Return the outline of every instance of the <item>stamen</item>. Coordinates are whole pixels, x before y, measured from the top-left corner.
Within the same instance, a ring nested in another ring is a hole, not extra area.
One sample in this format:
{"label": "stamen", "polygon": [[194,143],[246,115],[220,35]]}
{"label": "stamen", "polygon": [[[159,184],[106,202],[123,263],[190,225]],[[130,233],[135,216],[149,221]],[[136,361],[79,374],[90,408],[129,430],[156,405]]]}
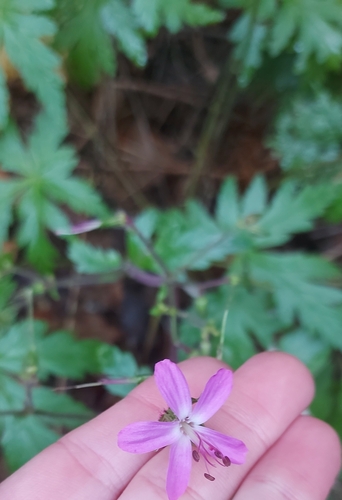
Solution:
{"label": "stamen", "polygon": [[214,481],[215,479],[216,478],[211,475],[207,473],[204,473],[204,477],[210,481]]}
{"label": "stamen", "polygon": [[224,456],[222,460],[224,466],[229,467],[231,464],[231,460],[226,456]]}
{"label": "stamen", "polygon": [[197,450],[193,450],[192,455],[193,459],[197,462],[199,462],[200,458],[200,456]]}
{"label": "stamen", "polygon": [[214,453],[217,458],[221,460],[225,457],[224,456],[219,450],[215,450],[215,452]]}

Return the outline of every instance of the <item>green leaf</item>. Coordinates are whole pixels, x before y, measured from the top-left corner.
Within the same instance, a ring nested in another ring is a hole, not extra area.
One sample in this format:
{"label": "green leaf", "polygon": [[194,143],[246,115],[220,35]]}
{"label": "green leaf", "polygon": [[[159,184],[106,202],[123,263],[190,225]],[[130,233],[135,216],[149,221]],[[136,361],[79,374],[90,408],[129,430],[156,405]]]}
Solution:
{"label": "green leaf", "polygon": [[242,213],[243,217],[247,217],[253,215],[258,215],[263,214],[266,208],[267,200],[267,187],[263,176],[256,176],[250,184],[243,198],[242,203]]}
{"label": "green leaf", "polygon": [[[1,411],[20,411],[24,407],[25,397],[25,391],[24,386],[15,381],[14,379],[0,372],[0,382],[1,386],[0,397],[0,405]],[[0,424],[4,422],[0,419]]]}
{"label": "green leaf", "polygon": [[327,281],[339,276],[339,271],[331,264],[318,257],[313,257],[302,254],[250,254],[248,262],[250,276],[258,287],[266,287],[271,285],[274,298],[279,315],[284,323],[290,325],[298,318],[303,328],[320,335],[325,342],[334,348],[342,349],[341,323],[342,319],[342,291],[326,285]]}
{"label": "green leaf", "polygon": [[174,271],[180,268],[186,268],[196,270],[208,269],[213,261],[219,261],[229,254],[234,252],[234,248],[232,244],[232,238],[228,235],[224,233],[201,205],[194,201],[189,201],[186,206],[184,211],[174,209],[167,212],[160,218],[155,245],[155,249],[170,270]]}
{"label": "green leaf", "polygon": [[178,32],[184,25],[199,26],[221,22],[224,18],[223,13],[210,7],[204,3],[194,2],[190,0],[174,0],[171,2],[166,2],[163,0],[133,0],[132,8],[137,20],[147,33],[155,34],[160,27],[164,25],[173,33]]}
{"label": "green leaf", "polygon": [[336,401],[336,392],[334,379],[334,375],[333,371],[334,367],[332,361],[326,365],[324,370],[322,370],[320,374],[316,376],[315,381],[315,397],[313,401],[310,406],[310,410],[311,410],[314,416],[323,420],[327,421],[333,412]]}
{"label": "green leaf", "polygon": [[[223,356],[226,362],[235,368],[239,366],[256,353],[255,338],[266,348],[272,344],[274,334],[279,329],[281,322],[272,309],[266,293],[260,290],[251,294],[244,286],[221,286],[214,292],[205,294],[206,306],[199,311],[193,306],[188,312],[190,317],[182,322],[181,329],[182,334],[181,341],[194,348],[203,345],[204,340],[203,336],[207,336],[206,331],[213,331],[214,336],[207,340],[210,346],[210,351],[206,353],[215,356],[222,324],[224,312],[228,310],[228,313],[224,335]],[[206,326],[202,330],[198,328],[198,319],[191,327],[192,317],[199,317]]]}
{"label": "green leaf", "polygon": [[57,393],[46,387],[35,387],[32,392],[32,400],[35,411],[47,413],[44,415],[39,415],[42,421],[49,426],[59,426],[63,425],[69,429],[72,429],[84,423],[94,416],[93,412],[88,409],[84,404],[74,399],[66,394]]}
{"label": "green leaf", "polygon": [[231,29],[229,36],[236,43],[235,56],[239,63],[239,81],[245,86],[250,80],[255,70],[261,66],[265,52],[272,57],[276,57],[291,50],[295,57],[295,72],[302,72],[307,71],[312,61],[329,69],[338,67],[342,58],[342,12],[339,0],[287,0],[279,3],[274,0],[263,0],[259,2],[231,0],[220,0],[221,5],[234,8],[238,6],[244,10]]}
{"label": "green leaf", "polygon": [[[160,272],[159,268],[155,264],[154,260],[144,244],[138,236],[131,230],[126,233],[126,238],[127,255],[131,262],[142,269]],[[156,229],[160,215],[156,209],[148,208],[142,212],[135,218],[134,223],[137,228],[147,240],[151,239]]]}
{"label": "green leaf", "polygon": [[35,415],[29,415],[20,417],[7,417],[5,424],[5,430],[2,437],[2,445],[6,461],[11,471],[16,470],[42,450],[57,440],[59,436],[56,432],[48,428],[40,417]]}
{"label": "green leaf", "polygon": [[130,9],[120,0],[111,0],[101,9],[101,17],[104,28],[107,32],[116,37],[121,51],[138,66],[145,66],[147,59],[147,53],[144,38],[140,32],[135,19]]}
{"label": "green leaf", "polygon": [[46,330],[46,326],[41,322],[38,321],[32,322],[28,320],[16,323],[4,334],[0,338],[0,369],[4,370],[8,372],[20,375],[24,375],[26,368],[31,365],[37,363],[37,360],[33,351],[35,351],[36,343],[42,337]]}
{"label": "green leaf", "polygon": [[256,224],[254,231],[259,234],[256,237],[256,244],[261,247],[267,247],[279,245],[284,243],[290,238],[291,234],[310,230],[313,226],[314,219],[323,214],[326,208],[330,203],[334,196],[330,186],[327,183],[319,186],[308,186],[302,190],[298,190],[293,182],[285,182],[280,188],[273,198],[269,208]]}
{"label": "green leaf", "polygon": [[275,22],[272,28],[272,39],[270,45],[270,51],[273,56],[277,56],[287,46],[294,40],[299,48],[298,53],[297,68],[301,71],[305,69],[310,56],[314,55],[320,63],[325,62],[331,58],[341,59],[342,39],[341,31],[342,21],[342,13],[340,5],[337,0],[327,0],[323,2],[319,0],[291,0],[279,5],[278,11]]}
{"label": "green leaf", "polygon": [[238,191],[236,179],[232,177],[228,177],[223,183],[217,198],[216,217],[217,222],[225,229],[229,229],[235,226],[238,220],[240,212],[240,209],[238,197]]}
{"label": "green leaf", "polygon": [[236,22],[230,33],[230,39],[236,43],[236,48],[233,56],[240,62],[241,66],[238,79],[241,86],[243,87],[248,84],[255,70],[260,67],[263,61],[263,51],[265,49],[268,31],[267,27],[257,21],[250,14],[246,13]]}
{"label": "green leaf", "polygon": [[[149,375],[150,371],[148,367],[138,367],[138,366],[134,357],[131,353],[122,351],[116,346],[103,345],[98,352],[98,358],[102,373],[108,377],[115,379],[129,377],[129,378],[141,375]],[[106,386],[106,389],[111,393],[116,395],[125,396],[137,385],[135,384],[111,384]]]}
{"label": "green leaf", "polygon": [[27,320],[15,324],[5,333],[0,338],[0,370],[24,376],[28,368],[37,370],[39,379],[45,380],[51,374],[59,376],[80,379],[87,373],[99,373],[100,369],[98,361],[97,351],[103,344],[95,340],[77,340],[67,331],[57,331],[47,335],[47,325],[40,321]]}
{"label": "green leaf", "polygon": [[110,37],[104,29],[100,15],[100,11],[106,0],[78,0],[78,2],[70,2],[70,0],[59,0],[57,6],[55,14],[57,21],[61,26],[56,36],[55,45],[60,51],[67,52],[67,67],[71,78],[77,81],[86,88],[97,83],[103,73],[111,75],[115,74],[116,64],[116,60]]}
{"label": "green leaf", "polygon": [[15,200],[16,196],[20,189],[20,186],[17,181],[13,181],[9,180],[3,181],[0,180],[0,249],[8,237],[8,233],[9,227],[12,221],[12,206]]}
{"label": "green leaf", "polygon": [[75,339],[69,332],[63,331],[57,331],[43,338],[37,345],[37,351],[39,363],[39,377],[45,379],[50,374],[75,379],[80,379],[87,373],[98,373],[100,369],[97,358],[97,350],[102,344],[94,340],[88,340],[80,341]]}
{"label": "green leaf", "polygon": [[8,0],[3,8],[0,24],[0,39],[11,62],[20,73],[27,88],[35,93],[51,116],[59,116],[61,120],[65,121],[65,106],[62,80],[58,73],[60,59],[42,40],[55,34],[56,26],[50,19],[40,14],[41,11],[51,7],[54,3],[50,2],[29,1],[29,3],[16,0]]}
{"label": "green leaf", "polygon": [[37,11],[45,11],[49,10],[53,8],[55,4],[55,0],[25,0],[24,4],[21,0],[15,0],[15,4],[16,4],[22,8],[27,12],[31,12],[32,10]]}
{"label": "green leaf", "polygon": [[279,348],[284,351],[298,358],[311,370],[313,374],[317,374],[321,372],[329,362],[331,352],[331,348],[323,340],[316,337],[307,331],[298,329],[290,333],[288,333],[281,338],[279,342]]}
{"label": "green leaf", "polygon": [[294,99],[281,110],[275,122],[275,132],[268,142],[280,160],[280,164],[284,170],[300,174],[304,181],[311,180],[315,181],[328,180],[340,170],[340,162],[342,134],[342,102],[323,90],[311,96],[298,97]]}
{"label": "green leaf", "polygon": [[122,261],[120,254],[114,250],[106,250],[95,247],[81,240],[74,239],[71,243],[68,250],[68,257],[75,265],[78,272],[87,274],[106,273],[117,270],[120,268]]}
{"label": "green leaf", "polygon": [[[8,277],[1,277],[0,282],[0,331],[5,326],[10,325],[13,321],[15,312],[13,307],[9,303],[10,300],[16,287],[13,281]],[[1,344],[1,336],[0,338],[0,346]],[[1,351],[0,356],[1,358]]]}
{"label": "green leaf", "polygon": [[272,309],[267,294],[261,290],[255,291],[252,294],[243,287],[238,286],[231,289],[232,297],[231,303],[226,306],[228,309],[228,317],[226,327],[226,338],[229,346],[230,334],[236,339],[247,338],[248,334],[253,334],[265,349],[270,348],[273,342],[273,335],[280,328],[281,324],[278,317]]}
{"label": "green leaf", "polygon": [[0,68],[0,129],[1,129],[6,125],[8,117],[9,111],[9,94],[7,89],[5,76],[1,67]]}
{"label": "green leaf", "polygon": [[28,259],[41,270],[48,271],[53,267],[55,252],[46,235],[46,228],[57,230],[68,226],[67,218],[55,203],[63,203],[78,212],[96,215],[107,215],[107,210],[98,194],[84,181],[71,176],[73,170],[77,164],[77,160],[74,150],[67,146],[60,146],[60,142],[64,138],[66,131],[65,126],[62,121],[51,122],[48,114],[44,113],[37,118],[36,125],[29,139],[27,145],[23,143],[17,131],[11,125],[0,140],[0,158],[3,170],[16,173],[16,180],[0,182],[0,193],[4,190],[4,196],[0,202],[3,207],[3,215],[0,219],[0,237],[6,237],[11,218],[11,206],[17,207],[17,212],[20,223],[18,229],[18,239],[20,246],[28,248]]}

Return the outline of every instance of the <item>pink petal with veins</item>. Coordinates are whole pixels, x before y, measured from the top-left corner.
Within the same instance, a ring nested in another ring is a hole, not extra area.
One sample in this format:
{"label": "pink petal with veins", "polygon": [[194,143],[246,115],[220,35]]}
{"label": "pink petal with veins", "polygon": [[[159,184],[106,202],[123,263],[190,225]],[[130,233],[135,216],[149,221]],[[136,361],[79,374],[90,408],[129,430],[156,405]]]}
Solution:
{"label": "pink petal with veins", "polygon": [[178,422],[158,422],[151,421],[147,422],[137,422],[129,425],[119,432],[118,437],[118,446],[123,450],[132,453],[144,453],[154,451],[174,443],[182,436]]}
{"label": "pink petal with veins", "polygon": [[182,435],[177,442],[172,445],[170,449],[170,455],[168,472],[167,477],[166,489],[169,499],[170,500],[177,500],[185,491],[188,485],[190,477],[192,461],[192,449],[191,442],[187,436]]}
{"label": "pink petal with veins", "polygon": [[213,376],[209,380],[206,385],[204,390],[194,408],[191,415],[191,420],[197,424],[201,424],[205,422],[219,410],[226,400],[231,392],[233,376],[232,371],[222,368]]}
{"label": "pink petal with veins", "polygon": [[154,377],[159,390],[167,404],[179,419],[181,420],[187,417],[191,412],[192,405],[191,402],[191,398],[188,385],[184,376],[176,364],[167,359],[165,359],[155,365]]}
{"label": "pink petal with veins", "polygon": [[202,426],[197,425],[193,428],[199,435],[205,441],[214,448],[220,451],[223,455],[228,457],[232,463],[237,464],[243,464],[245,461],[245,457],[248,450],[244,443],[240,440],[232,437],[227,436],[216,431]]}

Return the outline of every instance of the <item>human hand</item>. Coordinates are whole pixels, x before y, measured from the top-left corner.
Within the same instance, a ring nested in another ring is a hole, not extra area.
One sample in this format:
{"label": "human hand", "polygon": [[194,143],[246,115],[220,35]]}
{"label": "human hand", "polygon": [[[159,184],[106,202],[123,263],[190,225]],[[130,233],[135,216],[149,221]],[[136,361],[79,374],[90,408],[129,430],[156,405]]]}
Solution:
{"label": "human hand", "polygon": [[[189,485],[181,500],[201,499],[230,500],[276,500],[281,499],[322,500],[326,498],[340,467],[340,444],[336,433],[325,423],[301,413],[309,404],[313,396],[314,388],[311,376],[305,367],[294,358],[285,354],[273,352],[254,356],[235,372],[232,393],[220,410],[210,420],[206,426],[242,440],[249,449],[245,465],[218,468],[215,472],[216,481],[211,482],[204,479],[201,464],[194,464]],[[131,422],[157,420],[166,405],[151,377],[135,389],[125,399],[91,421],[68,434],[38,455],[0,485],[0,500],[112,500],[167,499],[165,484],[169,453],[167,448],[157,452],[135,455],[121,451],[117,444],[117,433]],[[223,364],[212,358],[197,358],[185,361],[180,366],[189,384],[192,397],[199,397],[207,381]]]}

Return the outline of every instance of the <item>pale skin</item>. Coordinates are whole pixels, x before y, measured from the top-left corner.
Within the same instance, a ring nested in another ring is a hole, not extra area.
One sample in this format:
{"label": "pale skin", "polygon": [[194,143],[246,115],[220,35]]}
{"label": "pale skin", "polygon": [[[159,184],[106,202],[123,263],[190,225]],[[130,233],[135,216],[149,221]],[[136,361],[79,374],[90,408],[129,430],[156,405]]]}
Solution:
{"label": "pale skin", "polygon": [[[331,427],[315,418],[301,415],[313,399],[314,385],[310,373],[298,360],[285,354],[273,352],[256,355],[235,372],[232,393],[224,405],[206,425],[214,429],[244,441],[249,450],[245,465],[209,469],[216,479],[213,483],[204,478],[205,467],[201,461],[193,464],[190,485],[180,500],[229,500],[322,500],[326,499],[340,468],[341,449],[338,437]],[[117,445],[117,433],[129,423],[146,420],[157,420],[165,406],[152,377],[133,390],[128,397],[88,423],[64,436],[59,442],[46,449],[0,485],[0,500],[140,500],[166,500],[165,483],[169,452],[167,448],[155,453],[136,455],[121,451]],[[224,364],[214,359],[206,358],[196,358],[179,364],[189,384],[193,398],[199,396],[209,378]]]}

